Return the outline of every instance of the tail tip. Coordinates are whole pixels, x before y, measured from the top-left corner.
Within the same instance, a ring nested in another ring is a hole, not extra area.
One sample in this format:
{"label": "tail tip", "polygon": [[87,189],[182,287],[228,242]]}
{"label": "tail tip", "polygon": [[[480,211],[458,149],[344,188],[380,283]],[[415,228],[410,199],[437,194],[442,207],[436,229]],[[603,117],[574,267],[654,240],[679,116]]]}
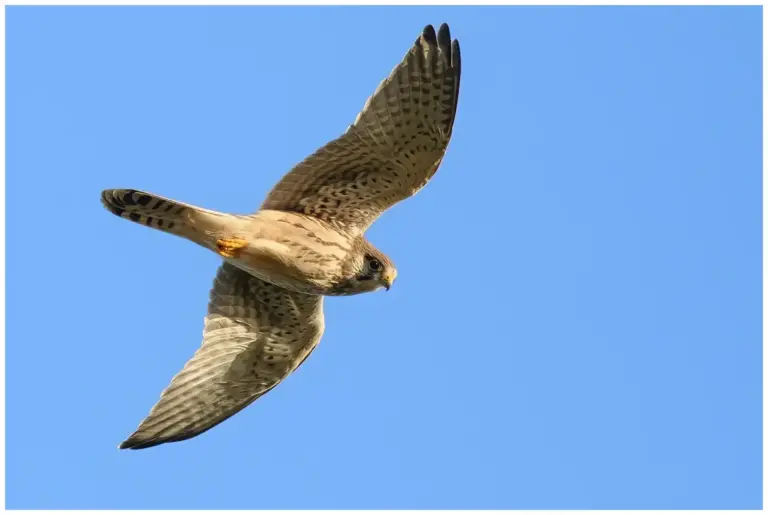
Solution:
{"label": "tail tip", "polygon": [[124,201],[125,193],[129,192],[132,190],[114,189],[106,189],[101,192],[101,202],[104,207],[115,215],[120,216],[125,212],[126,205]]}
{"label": "tail tip", "polygon": [[109,211],[118,216],[122,216],[127,209],[136,206],[145,207],[152,201],[152,196],[144,192],[132,189],[107,189],[102,191],[101,196],[101,202]]}

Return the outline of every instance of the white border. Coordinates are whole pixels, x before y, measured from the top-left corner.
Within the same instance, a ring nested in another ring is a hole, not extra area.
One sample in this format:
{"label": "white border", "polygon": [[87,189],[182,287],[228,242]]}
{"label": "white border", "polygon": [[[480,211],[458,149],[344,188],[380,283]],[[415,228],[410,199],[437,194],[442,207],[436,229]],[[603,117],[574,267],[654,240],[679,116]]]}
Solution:
{"label": "white border", "polygon": [[733,2],[697,1],[685,0],[674,1],[666,0],[655,0],[640,2],[628,2],[604,0],[595,0],[587,2],[581,2],[569,0],[535,1],[522,2],[495,0],[483,0],[475,2],[468,2],[464,0],[423,1],[405,0],[392,0],[388,1],[374,0],[344,0],[328,1],[324,0],[280,1],[228,0],[213,4],[210,0],[167,0],[163,1],[141,0],[120,1],[108,2],[94,0],[88,1],[79,0],[75,2],[43,0],[17,0],[15,1],[5,1],[4,5],[59,5],[63,6],[88,5],[175,5],[183,6],[194,5],[219,6],[250,5],[296,5],[301,6],[324,5],[350,5],[354,6],[373,5],[403,5],[426,6],[467,5],[476,6],[507,5],[575,6],[595,5],[600,6],[677,6],[688,5],[692,6],[711,5],[741,6],[754,5],[764,5],[764,1],[752,0]]}
{"label": "white border", "polygon": [[[72,2],[54,1],[17,0],[13,1],[3,1],[3,5],[56,5],[60,6],[81,5],[259,5],[416,5],[424,6],[437,5],[553,5],[561,6],[602,5],[650,6],[655,5],[764,5],[763,1],[749,0],[736,3],[685,0],[671,1],[660,0],[640,2],[623,2],[600,0],[585,2],[563,0],[519,2],[515,1],[485,0],[470,3],[456,0],[445,0],[437,2],[405,0],[378,1],[374,0],[337,0],[332,2],[320,0],[284,1],[229,0],[215,4],[210,1],[196,0],[167,0],[163,1],[139,0],[106,2],[93,0]],[[4,293],[0,298],[0,372],[3,379],[0,383],[0,461],[5,462],[5,279],[6,275],[5,258],[5,122],[1,128],[0,149],[1,167],[0,182],[0,270],[0,289]],[[764,202],[768,195],[768,186],[765,179],[766,154],[763,150],[763,246],[763,321],[768,313],[766,298],[766,256],[768,249],[765,236],[768,217]],[[2,100],[1,114],[5,121],[5,8],[0,13],[0,25],[4,31],[0,41],[0,68]],[[195,513],[190,510],[121,510],[120,513],[156,513],[160,514]],[[665,513],[676,514],[700,512],[704,510],[631,510],[634,513]],[[763,508],[767,505],[765,463],[768,456],[764,437],[763,444]],[[5,511],[5,465],[0,471],[0,509]],[[545,514],[566,512],[565,510],[520,510],[515,513]],[[765,59],[768,47],[763,33],[763,86],[765,92],[766,82]],[[264,513],[285,514],[306,513],[302,510],[263,510]],[[403,510],[400,512],[425,514],[448,513],[447,509],[425,511]],[[765,408],[766,387],[763,379],[763,433],[768,421]],[[766,143],[765,121],[768,109],[764,98],[763,103],[763,149]],[[600,514],[623,513],[630,510],[601,510]],[[768,358],[763,350],[763,375],[768,363]],[[43,510],[24,510],[28,514],[49,513]],[[764,33],[768,16],[763,8],[763,31]],[[729,513],[730,510],[705,510],[710,513]],[[768,335],[768,330],[763,322],[763,343]],[[113,510],[89,510],[89,513],[106,513]],[[502,513],[513,510],[483,511],[483,513]],[[749,513],[761,510],[742,510],[738,513]],[[347,510],[348,514],[364,510]],[[333,510],[317,510],[334,513]],[[380,510],[385,513],[395,510]]]}

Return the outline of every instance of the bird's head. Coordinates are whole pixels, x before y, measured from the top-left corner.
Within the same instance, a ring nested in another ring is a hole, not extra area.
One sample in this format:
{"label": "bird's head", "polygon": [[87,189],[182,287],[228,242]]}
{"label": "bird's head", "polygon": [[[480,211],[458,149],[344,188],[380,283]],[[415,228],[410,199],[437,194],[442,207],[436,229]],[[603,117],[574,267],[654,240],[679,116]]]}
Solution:
{"label": "bird's head", "polygon": [[360,238],[355,246],[347,261],[344,272],[345,276],[334,289],[334,293],[338,295],[350,295],[369,292],[382,288],[388,290],[392,287],[397,275],[397,271],[391,260],[384,254],[364,239]]}

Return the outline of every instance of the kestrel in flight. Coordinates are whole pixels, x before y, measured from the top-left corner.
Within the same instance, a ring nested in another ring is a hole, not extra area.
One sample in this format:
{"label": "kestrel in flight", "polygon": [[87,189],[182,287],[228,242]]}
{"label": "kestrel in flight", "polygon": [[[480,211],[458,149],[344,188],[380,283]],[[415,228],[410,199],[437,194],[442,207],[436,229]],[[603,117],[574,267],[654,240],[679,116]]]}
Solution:
{"label": "kestrel in flight", "polygon": [[115,215],[190,240],[219,254],[223,259],[214,281],[204,325],[202,346],[179,372],[135,432],[119,448],[139,449],[195,437],[245,408],[298,368],[318,344],[324,329],[323,295],[353,295],[391,287],[397,274],[393,263],[364,237],[365,231],[381,213],[423,188],[440,166],[452,133],[457,106],[461,68],[459,41],[451,39],[448,24],[442,24],[437,32],[428,24],[401,62],[378,87],[347,131],[306,158],[278,182],[255,215],[233,215],[205,209],[132,189],[107,189],[100,194],[103,205]]}

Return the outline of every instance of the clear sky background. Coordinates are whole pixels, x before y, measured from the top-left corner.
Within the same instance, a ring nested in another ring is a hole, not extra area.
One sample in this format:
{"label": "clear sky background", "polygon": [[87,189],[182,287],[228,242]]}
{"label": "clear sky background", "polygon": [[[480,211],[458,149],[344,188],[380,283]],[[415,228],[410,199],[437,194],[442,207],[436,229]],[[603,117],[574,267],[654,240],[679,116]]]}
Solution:
{"label": "clear sky background", "polygon": [[[752,8],[86,8],[10,7],[7,11],[7,502],[8,508],[760,508],[761,495],[761,9]],[[398,282],[390,292],[326,300],[326,336],[299,371],[249,408],[198,438],[141,451],[117,451],[117,445],[132,432],[200,343],[203,317],[218,258],[192,244],[117,218],[100,206],[102,188],[135,187],[210,208],[238,212],[253,211],[282,173],[346,129],[373,90],[405,53],[425,24],[447,21],[462,45],[463,77],[454,136],[442,168],[426,189],[381,217],[368,236],[399,266]]]}

